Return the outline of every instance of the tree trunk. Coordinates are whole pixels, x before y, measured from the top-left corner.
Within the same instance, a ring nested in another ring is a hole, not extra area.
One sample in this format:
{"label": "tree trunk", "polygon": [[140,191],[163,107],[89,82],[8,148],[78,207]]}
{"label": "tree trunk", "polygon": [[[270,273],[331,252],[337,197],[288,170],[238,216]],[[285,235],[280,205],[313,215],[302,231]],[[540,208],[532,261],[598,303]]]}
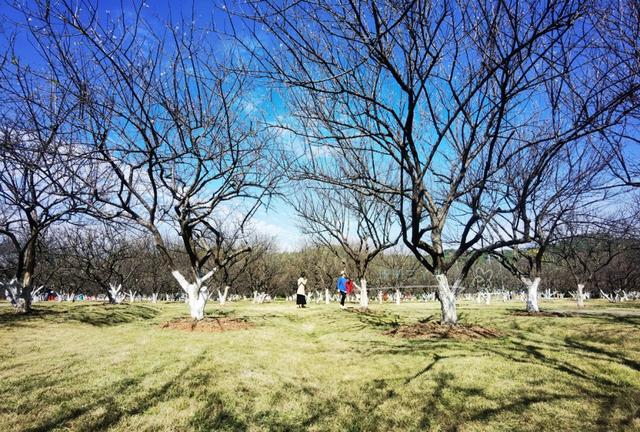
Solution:
{"label": "tree trunk", "polygon": [[110,302],[113,302],[113,304],[118,304],[122,301],[119,297],[120,292],[122,287],[121,284],[117,285],[117,286],[110,283],[109,286],[109,296]]}
{"label": "tree trunk", "polygon": [[383,303],[383,294],[382,290],[378,290],[378,296],[377,294],[378,299],[378,303],[381,304]]}
{"label": "tree trunk", "polygon": [[395,292],[395,301],[398,306],[401,302],[401,293],[399,289],[396,289]]}
{"label": "tree trunk", "polygon": [[212,271],[203,276],[197,275],[194,283],[189,283],[179,271],[176,270],[171,273],[178,282],[183,290],[187,295],[187,303],[189,307],[191,317],[196,320],[202,320],[204,317],[204,311],[208,295],[207,288],[203,283],[213,275]]}
{"label": "tree trunk", "polygon": [[527,312],[531,313],[535,313],[539,312],[538,299],[538,288],[541,278],[537,277],[532,281],[528,278],[524,277],[520,279],[527,287],[527,301],[526,299],[527,307]]}
{"label": "tree trunk", "polygon": [[44,288],[44,285],[41,285],[41,286],[34,290],[33,289],[32,296],[32,303],[40,300],[39,295],[40,297],[40,294]]}
{"label": "tree trunk", "polygon": [[325,304],[330,304],[330,293],[329,289],[325,289]]}
{"label": "tree trunk", "polygon": [[[438,285],[437,291],[438,297],[441,307],[441,324],[457,324],[457,315],[455,293],[450,289],[447,276],[439,273],[436,277]],[[458,285],[455,283],[454,287]]]}
{"label": "tree trunk", "polygon": [[580,308],[584,307],[584,284],[577,283],[577,296],[576,294],[577,301],[577,306]]}
{"label": "tree trunk", "polygon": [[225,286],[224,290],[222,293],[218,288],[217,293],[218,291],[218,297],[220,305],[224,305],[226,302],[227,297],[230,286]]}
{"label": "tree trunk", "polygon": [[16,306],[19,311],[26,313],[31,312],[32,296],[32,278],[35,270],[36,262],[36,235],[32,228],[31,232],[31,236],[26,247],[24,257],[23,256],[24,269],[22,275],[20,298],[17,302]]}
{"label": "tree trunk", "polygon": [[158,300],[159,293],[155,292],[152,292],[151,299],[152,303],[156,304]]}
{"label": "tree trunk", "polygon": [[368,307],[369,301],[367,287],[367,282],[365,278],[361,278],[360,281],[360,305],[361,309],[367,309]]}
{"label": "tree trunk", "polygon": [[17,301],[16,307],[17,311],[24,313],[31,312],[32,298],[32,274],[30,271],[26,271],[23,275],[22,286],[19,297],[15,300]]}

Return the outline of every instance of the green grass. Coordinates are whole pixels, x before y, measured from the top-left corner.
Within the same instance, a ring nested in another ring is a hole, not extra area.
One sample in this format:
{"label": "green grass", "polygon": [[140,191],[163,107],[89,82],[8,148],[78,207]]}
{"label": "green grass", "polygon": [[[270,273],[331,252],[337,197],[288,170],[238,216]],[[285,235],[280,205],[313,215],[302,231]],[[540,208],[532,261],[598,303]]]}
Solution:
{"label": "green grass", "polygon": [[[563,317],[533,317],[512,315],[511,311],[523,308],[518,302],[492,306],[460,305],[461,321],[495,328],[507,334],[504,338],[467,341],[443,340],[407,340],[383,335],[384,329],[438,315],[437,303],[372,306],[376,314],[341,311],[334,305],[314,305],[301,311],[292,304],[229,304],[223,308],[211,303],[206,307],[209,315],[245,318],[256,326],[250,329],[217,333],[193,333],[161,328],[159,324],[187,313],[185,304],[142,304],[111,306],[99,304],[37,304],[33,316],[16,316],[7,305],[0,306],[0,430],[13,431],[77,430],[166,431],[196,430],[369,431],[417,430],[440,431],[595,431],[640,430],[640,304],[612,305],[591,301],[584,315]],[[545,310],[576,311],[569,300],[541,304]]]}

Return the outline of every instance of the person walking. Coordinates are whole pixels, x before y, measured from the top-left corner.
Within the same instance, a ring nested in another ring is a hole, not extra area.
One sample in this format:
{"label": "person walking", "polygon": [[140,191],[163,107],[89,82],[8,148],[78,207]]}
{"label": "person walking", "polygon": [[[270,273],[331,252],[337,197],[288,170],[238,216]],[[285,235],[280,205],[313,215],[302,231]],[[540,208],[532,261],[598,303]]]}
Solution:
{"label": "person walking", "polygon": [[298,287],[297,290],[297,295],[296,302],[297,306],[301,308],[305,308],[306,302],[306,291],[305,293],[307,281],[305,272],[302,272],[297,282]]}
{"label": "person walking", "polygon": [[340,294],[340,306],[343,310],[345,308],[344,304],[345,302],[347,291],[347,282],[348,280],[346,276],[345,271],[342,271],[340,276],[337,282],[337,288]]}

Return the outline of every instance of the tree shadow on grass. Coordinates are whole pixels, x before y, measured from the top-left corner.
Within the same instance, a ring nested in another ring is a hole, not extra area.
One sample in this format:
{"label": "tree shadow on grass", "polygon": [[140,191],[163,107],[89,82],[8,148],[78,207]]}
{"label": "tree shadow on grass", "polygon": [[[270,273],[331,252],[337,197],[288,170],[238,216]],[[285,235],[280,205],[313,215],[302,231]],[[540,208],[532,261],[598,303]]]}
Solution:
{"label": "tree shadow on grass", "polygon": [[396,314],[392,314],[385,311],[383,312],[363,311],[356,309],[348,310],[352,314],[363,324],[367,327],[372,327],[383,330],[388,330],[396,328],[401,325],[400,316]]}
{"label": "tree shadow on grass", "polygon": [[542,309],[539,313],[527,313],[525,309],[511,308],[506,308],[507,315],[513,316],[534,318],[541,319],[565,319],[576,318],[602,321],[611,324],[623,324],[635,326],[640,325],[640,311],[629,312],[625,311],[619,312],[601,311],[597,309],[563,311]]}
{"label": "tree shadow on grass", "polygon": [[160,313],[160,309],[147,305],[125,304],[116,305],[104,304],[77,304],[69,306],[51,305],[34,307],[32,312],[25,314],[19,314],[12,311],[0,311],[0,326],[15,327],[25,326],[44,321],[60,324],[70,322],[82,323],[100,327],[114,326],[141,320],[153,319]]}
{"label": "tree shadow on grass", "polygon": [[[521,338],[523,340],[512,340],[510,344],[495,346],[484,346],[480,348],[511,362],[524,364],[532,367],[532,373],[540,373],[540,368],[552,369],[560,373],[567,386],[573,390],[572,394],[559,395],[539,391],[535,395],[535,389],[525,387],[513,394],[517,400],[494,409],[485,410],[475,414],[475,418],[485,420],[502,412],[517,411],[522,412],[533,403],[547,403],[561,399],[590,399],[597,402],[600,408],[598,423],[599,429],[604,431],[624,429],[636,418],[640,409],[640,389],[628,386],[621,388],[620,382],[606,375],[588,370],[585,367],[590,360],[609,361],[621,364],[638,371],[638,364],[617,354],[574,341],[564,343],[553,343]],[[567,349],[580,351],[576,355],[581,361],[580,365],[576,364],[567,356],[561,354]],[[629,414],[615,417],[610,414],[616,407],[622,407],[621,411]]]}
{"label": "tree shadow on grass", "polygon": [[[259,425],[261,429],[277,431],[302,432],[319,425],[335,417],[335,411],[340,401],[323,397],[321,393],[315,388],[302,383],[298,384],[287,383],[286,387],[274,390],[272,397],[275,403],[268,409],[256,410],[252,402],[256,396],[256,389],[239,386],[234,396],[230,397],[216,391],[209,391],[200,401],[200,406],[190,420],[189,425],[193,430],[202,431],[226,431],[230,432],[245,431],[251,427]],[[292,399],[299,404],[300,398],[304,398],[303,411],[295,414],[281,408],[280,404]],[[209,373],[204,373],[189,385],[201,384],[213,380]]]}
{"label": "tree shadow on grass", "polygon": [[[505,415],[509,418],[524,416],[537,404],[552,406],[563,401],[589,401],[596,406],[598,431],[621,430],[631,427],[640,415],[640,389],[620,381],[593,362],[611,362],[627,367],[635,372],[640,371],[640,363],[621,352],[590,344],[578,338],[567,337],[562,340],[549,340],[531,332],[523,332],[516,337],[508,337],[502,340],[484,341],[453,341],[449,340],[427,341],[404,340],[400,342],[381,340],[372,340],[361,344],[353,350],[364,356],[411,355],[432,357],[423,368],[401,380],[386,380],[390,387],[399,389],[419,378],[424,382],[436,383],[435,390],[425,393],[424,415],[420,422],[421,429],[457,430],[469,422],[485,423],[495,421]],[[517,364],[530,369],[530,374],[542,376],[538,381],[519,382],[508,396],[487,394],[482,388],[465,388],[456,381],[455,377],[447,376],[446,360],[451,357],[463,357],[468,356],[480,357],[484,356],[497,357],[508,363]],[[480,398],[485,400],[475,408],[460,402],[470,398]],[[558,392],[545,388],[560,381],[565,390]],[[536,420],[543,428],[552,426],[548,419],[543,418]],[[460,416],[451,416],[450,412],[457,412]],[[548,375],[544,369],[553,370]],[[446,391],[449,397],[443,396]]]}
{"label": "tree shadow on grass", "polygon": [[[179,394],[182,391],[178,388],[182,383],[182,378],[201,362],[206,356],[206,351],[203,351],[190,362],[162,384],[151,389],[144,394],[138,397],[131,403],[124,404],[116,399],[119,396],[131,392],[140,387],[144,380],[152,375],[160,373],[167,367],[172,367],[170,362],[133,377],[125,377],[107,388],[94,389],[93,394],[82,394],[82,401],[77,401],[77,406],[59,410],[57,414],[38,425],[25,430],[29,432],[43,432],[58,428],[65,428],[72,421],[97,409],[104,409],[104,414],[92,421],[86,423],[82,422],[77,429],[87,431],[106,430],[128,416],[140,415],[159,403]],[[65,407],[69,404],[69,400],[51,400],[50,403],[56,403]],[[92,402],[86,403],[87,399]]]}
{"label": "tree shadow on grass", "polygon": [[196,431],[233,431],[242,432],[246,431],[248,427],[246,423],[237,417],[233,411],[227,408],[222,398],[216,393],[209,393],[205,398],[202,406],[193,416],[190,421],[190,426]]}
{"label": "tree shadow on grass", "polygon": [[567,347],[578,350],[583,351],[588,354],[591,354],[590,358],[599,360],[603,360],[621,364],[637,371],[640,371],[640,362],[630,359],[619,353],[582,342],[576,338],[566,337],[564,341]]}

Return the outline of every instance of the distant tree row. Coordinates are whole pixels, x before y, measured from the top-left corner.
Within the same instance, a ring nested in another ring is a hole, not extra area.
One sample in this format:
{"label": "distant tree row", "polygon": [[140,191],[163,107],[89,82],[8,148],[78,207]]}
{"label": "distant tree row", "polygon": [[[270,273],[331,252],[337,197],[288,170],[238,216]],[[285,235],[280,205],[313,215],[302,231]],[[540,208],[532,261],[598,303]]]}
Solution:
{"label": "distant tree row", "polygon": [[[126,235],[107,226],[92,230],[65,230],[46,237],[38,246],[39,262],[33,276],[33,285],[46,287],[47,291],[62,296],[82,295],[99,296],[113,303],[119,302],[126,294],[159,300],[176,300],[184,297],[174,280],[163,268],[163,262],[151,239],[144,236]],[[302,271],[307,275],[309,292],[334,291],[339,271],[346,270],[348,277],[356,278],[357,268],[348,255],[323,245],[309,246],[294,252],[279,252],[271,240],[253,236],[248,242],[252,251],[218,271],[209,283],[212,295],[216,292],[236,295],[250,298],[255,291],[275,297],[286,297],[295,292],[297,279]],[[567,297],[590,292],[592,297],[614,296],[619,292],[634,292],[640,285],[640,270],[637,265],[640,254],[640,244],[636,241],[608,235],[566,238],[550,246],[542,258],[540,276],[543,281],[539,288]],[[437,280],[424,270],[412,256],[396,248],[385,251],[376,256],[368,266],[371,289],[392,294],[397,287],[410,297],[436,293]],[[464,282],[466,293],[499,292],[521,292],[520,280],[499,261],[508,259],[511,267],[525,267],[538,256],[538,249],[521,250],[516,254],[504,254],[498,257],[486,256],[479,260]],[[0,261],[3,267],[0,277],[5,280],[12,278],[17,256],[6,243],[0,243]],[[174,260],[183,270],[188,268],[188,257],[179,251],[178,245],[170,245]],[[120,287],[117,298],[114,287]]]}

